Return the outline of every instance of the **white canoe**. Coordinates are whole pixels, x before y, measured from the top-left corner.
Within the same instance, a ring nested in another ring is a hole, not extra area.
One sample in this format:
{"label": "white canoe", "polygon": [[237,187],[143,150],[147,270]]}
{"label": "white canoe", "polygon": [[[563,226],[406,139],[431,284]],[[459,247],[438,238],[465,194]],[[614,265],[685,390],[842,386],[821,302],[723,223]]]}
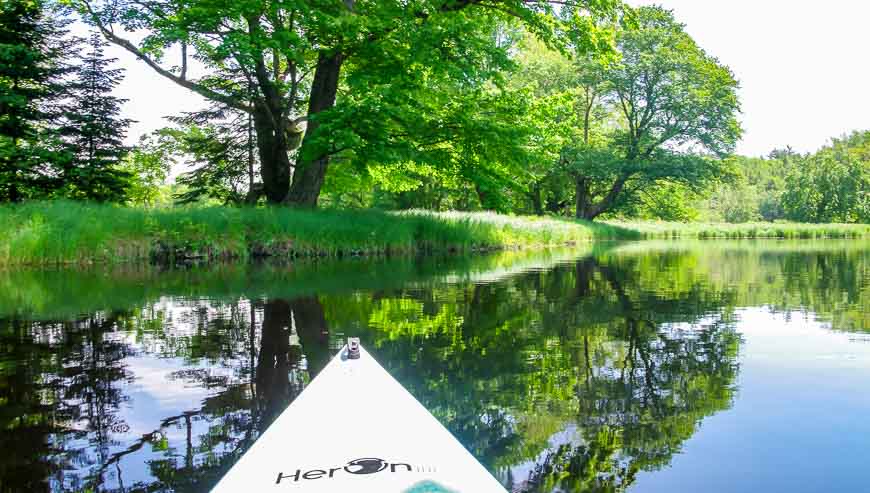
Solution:
{"label": "white canoe", "polygon": [[448,493],[505,493],[505,489],[423,406],[394,379],[360,346],[357,359],[348,358],[349,351],[346,345],[252,446],[214,488],[213,493],[297,492]]}

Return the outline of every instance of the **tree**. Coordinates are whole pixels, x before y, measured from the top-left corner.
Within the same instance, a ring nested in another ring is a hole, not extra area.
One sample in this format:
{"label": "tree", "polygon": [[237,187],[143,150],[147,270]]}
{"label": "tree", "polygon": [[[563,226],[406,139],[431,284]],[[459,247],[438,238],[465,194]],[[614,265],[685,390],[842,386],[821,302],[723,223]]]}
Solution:
{"label": "tree", "polygon": [[839,139],[833,139],[831,144],[812,155],[807,156],[799,161],[798,165],[793,167],[786,178],[785,190],[782,196],[782,206],[790,220],[812,222],[870,222],[870,149],[870,131],[866,132],[857,132]]}
{"label": "tree", "polygon": [[246,113],[218,107],[205,111],[190,113],[171,119],[182,126],[180,130],[166,129],[167,135],[174,137],[177,152],[185,156],[187,165],[193,169],[178,176],[177,183],[185,188],[175,196],[180,203],[191,203],[205,198],[217,200],[225,204],[257,203],[263,192],[262,184],[255,181],[259,175],[255,171],[257,160],[254,150],[256,146],[252,118]]}
{"label": "tree", "polygon": [[605,147],[582,144],[569,147],[562,157],[572,167],[576,182],[576,217],[592,219],[638,197],[638,193],[668,181],[694,187],[715,177],[720,169],[716,157],[728,154],[741,133],[736,117],[739,107],[736,91],[738,85],[730,71],[696,45],[669,11],[656,7],[643,7],[636,11],[637,29],[622,29],[617,34],[617,47],[622,59],[601,69],[600,80],[607,90],[602,96],[614,107],[618,119]]}
{"label": "tree", "polygon": [[131,174],[127,191],[128,202],[139,205],[152,206],[163,200],[161,188],[165,183],[176,157],[175,141],[170,133],[171,129],[160,129],[150,134],[141,136],[138,144],[130,150],[120,168]]}
{"label": "tree", "polygon": [[527,35],[520,45],[517,61],[523,69],[511,79],[513,83],[527,90],[531,99],[531,125],[536,131],[535,147],[538,152],[531,154],[531,160],[526,168],[530,176],[527,192],[534,214],[560,213],[569,206],[572,200],[571,190],[574,180],[571,167],[561,158],[570,146],[591,147],[599,143],[602,123],[606,118],[606,110],[600,101],[603,90],[599,64],[603,61],[592,56],[578,54],[572,58],[566,55]]}
{"label": "tree", "polygon": [[64,122],[59,129],[59,134],[63,139],[71,158],[65,165],[60,179],[64,188],[64,194],[72,198],[102,201],[124,201],[131,174],[119,167],[129,151],[123,142],[131,120],[120,116],[122,104],[126,101],[110,94],[123,79],[123,69],[108,68],[117,60],[104,57],[104,49],[107,45],[95,31],[89,38],[90,50],[77,68],[75,81],[70,85],[72,100],[64,112]]}
{"label": "tree", "polygon": [[[390,129],[390,135],[415,139],[416,133],[408,132],[406,115],[420,116],[418,102],[409,95],[467,86],[489,78],[507,63],[507,47],[499,46],[493,33],[500,23],[519,21],[544,38],[555,40],[561,31],[572,35],[574,43],[591,49],[600,46],[595,20],[612,15],[620,8],[617,0],[581,1],[566,22],[557,21],[558,10],[547,1],[419,0],[408,2],[388,1],[363,3],[352,0],[299,4],[274,1],[242,1],[216,4],[206,0],[157,0],[146,4],[136,1],[72,0],[110,41],[130,51],[164,77],[212,101],[252,115],[265,194],[269,202],[315,207],[331,156],[378,137],[356,126],[376,122]],[[206,75],[196,80],[187,76],[191,57],[205,69]],[[123,36],[124,31],[144,30],[146,35],[138,45]],[[174,68],[166,64],[166,54],[177,47],[181,63]],[[460,128],[442,127],[451,137],[462,134]],[[390,148],[380,150],[389,159]]]}
{"label": "tree", "polygon": [[76,44],[65,39],[64,20],[41,0],[5,0],[0,5],[0,201],[16,202],[26,198],[46,195],[58,186],[57,167],[67,158],[58,146],[53,130],[60,114],[58,104],[65,94],[63,79],[70,69],[66,62],[70,48]]}

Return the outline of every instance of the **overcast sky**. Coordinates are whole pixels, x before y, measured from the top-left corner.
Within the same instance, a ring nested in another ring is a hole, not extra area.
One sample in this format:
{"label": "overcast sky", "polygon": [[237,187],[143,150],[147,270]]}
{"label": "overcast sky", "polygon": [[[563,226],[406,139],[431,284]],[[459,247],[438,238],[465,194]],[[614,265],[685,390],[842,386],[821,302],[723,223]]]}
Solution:
{"label": "overcast sky", "polygon": [[[773,149],[790,145],[798,151],[812,151],[825,144],[829,138],[857,129],[870,129],[870,0],[664,0],[658,1],[630,0],[633,5],[656,3],[673,10],[678,20],[686,24],[689,34],[709,53],[731,68],[741,83],[742,119],[745,132],[737,151],[747,155],[764,155]],[[127,70],[126,79],[118,89],[119,95],[130,100],[125,107],[127,116],[138,121],[131,127],[130,140],[134,141],[142,134],[166,125],[163,117],[203,106],[203,99],[161,78],[126,52],[114,47],[110,51]]]}

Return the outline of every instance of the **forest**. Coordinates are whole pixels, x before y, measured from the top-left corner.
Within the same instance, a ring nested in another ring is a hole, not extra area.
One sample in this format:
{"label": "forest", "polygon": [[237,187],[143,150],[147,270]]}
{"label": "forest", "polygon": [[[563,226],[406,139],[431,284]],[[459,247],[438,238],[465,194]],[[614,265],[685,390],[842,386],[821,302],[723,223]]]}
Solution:
{"label": "forest", "polygon": [[[869,223],[870,215],[870,131],[856,130],[809,154],[775,148],[764,158],[735,155],[735,146],[742,134],[738,76],[694,41],[674,13],[660,7],[629,7],[616,0],[561,2],[507,0],[445,0],[312,2],[171,0],[1,0],[0,5],[0,203],[75,200],[152,209],[196,206],[455,211],[475,211],[594,220],[643,220],[728,222]],[[111,43],[161,76],[210,102],[200,111],[171,115],[164,126],[129,145],[125,102],[113,93],[125,75],[118,60],[105,55]]]}

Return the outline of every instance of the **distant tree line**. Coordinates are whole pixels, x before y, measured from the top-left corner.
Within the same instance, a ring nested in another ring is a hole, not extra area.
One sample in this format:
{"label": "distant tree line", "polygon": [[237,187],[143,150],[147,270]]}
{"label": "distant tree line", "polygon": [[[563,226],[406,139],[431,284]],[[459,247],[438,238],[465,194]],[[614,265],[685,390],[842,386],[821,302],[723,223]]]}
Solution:
{"label": "distant tree line", "polygon": [[832,139],[830,144],[814,153],[800,154],[789,148],[775,151],[765,158],[734,157],[730,159],[733,174],[730,180],[715,187],[710,195],[696,204],[699,211],[709,219],[733,222],[788,220],[802,222],[824,223],[829,222],[852,223],[870,223],[870,131],[856,131],[843,137]]}

